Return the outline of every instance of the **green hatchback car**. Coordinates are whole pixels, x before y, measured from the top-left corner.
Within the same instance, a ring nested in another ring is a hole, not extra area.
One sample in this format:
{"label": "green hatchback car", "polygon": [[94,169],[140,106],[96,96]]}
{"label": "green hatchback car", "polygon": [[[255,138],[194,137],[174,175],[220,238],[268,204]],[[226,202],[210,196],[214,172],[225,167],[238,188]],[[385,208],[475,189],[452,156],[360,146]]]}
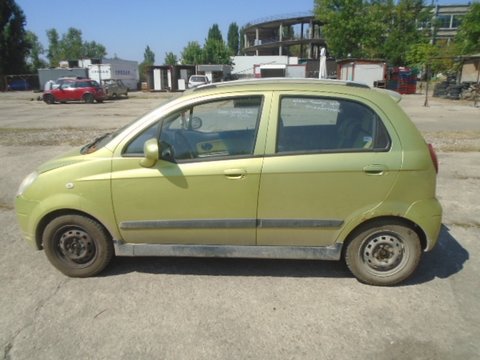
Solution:
{"label": "green hatchback car", "polygon": [[159,256],[345,260],[353,275],[362,282],[375,285],[391,285],[403,281],[414,272],[423,252],[433,249],[440,232],[442,209],[435,196],[437,165],[435,153],[397,103],[401,98],[397,94],[355,83],[309,79],[263,79],[212,84],[190,90],[132,123],[69,153],[45,163],[23,180],[16,197],[16,211],[24,237],[35,248],[44,250],[50,262],[65,275],[85,278],[100,273],[114,256]]}

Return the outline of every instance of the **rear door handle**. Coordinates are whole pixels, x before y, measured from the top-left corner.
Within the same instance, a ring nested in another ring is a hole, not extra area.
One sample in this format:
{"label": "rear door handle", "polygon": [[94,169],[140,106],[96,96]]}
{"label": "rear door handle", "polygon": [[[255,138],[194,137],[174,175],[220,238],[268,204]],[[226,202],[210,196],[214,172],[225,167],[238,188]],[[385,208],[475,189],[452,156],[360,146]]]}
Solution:
{"label": "rear door handle", "polygon": [[224,175],[229,179],[235,180],[237,179],[241,179],[245,177],[247,173],[245,169],[241,169],[240,168],[236,169],[230,169],[224,170]]}
{"label": "rear door handle", "polygon": [[387,168],[385,165],[377,164],[372,164],[364,167],[363,170],[366,174],[371,175],[383,175]]}

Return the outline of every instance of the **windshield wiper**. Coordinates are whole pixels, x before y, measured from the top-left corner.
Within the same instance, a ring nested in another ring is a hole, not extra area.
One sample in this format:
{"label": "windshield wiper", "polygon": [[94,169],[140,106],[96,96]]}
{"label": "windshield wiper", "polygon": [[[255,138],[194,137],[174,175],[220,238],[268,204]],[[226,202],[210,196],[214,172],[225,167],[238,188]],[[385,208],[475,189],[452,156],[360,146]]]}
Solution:
{"label": "windshield wiper", "polygon": [[82,146],[81,153],[82,154],[86,154],[91,153],[97,150],[96,145],[101,141],[110,135],[112,133],[106,133],[101,136],[97,137],[93,142],[89,143],[83,147]]}

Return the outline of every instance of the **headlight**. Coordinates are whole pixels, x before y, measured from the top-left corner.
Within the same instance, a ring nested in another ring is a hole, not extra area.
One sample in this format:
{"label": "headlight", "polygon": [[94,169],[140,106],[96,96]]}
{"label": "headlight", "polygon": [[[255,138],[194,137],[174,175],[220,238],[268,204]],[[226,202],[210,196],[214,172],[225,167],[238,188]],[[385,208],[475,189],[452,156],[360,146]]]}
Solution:
{"label": "headlight", "polygon": [[18,190],[16,196],[21,196],[28,187],[37,179],[38,175],[37,171],[33,172],[26,177],[24,179],[20,185]]}

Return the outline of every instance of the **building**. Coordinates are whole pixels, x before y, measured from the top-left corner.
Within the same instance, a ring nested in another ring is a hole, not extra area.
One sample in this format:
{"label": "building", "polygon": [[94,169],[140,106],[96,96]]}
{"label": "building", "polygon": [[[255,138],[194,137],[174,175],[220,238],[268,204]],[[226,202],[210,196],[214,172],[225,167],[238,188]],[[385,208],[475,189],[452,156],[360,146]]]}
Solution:
{"label": "building", "polygon": [[434,42],[441,42],[449,44],[453,40],[457,33],[457,30],[461,23],[463,18],[469,10],[471,4],[445,5],[438,5],[438,4],[433,7],[432,11],[434,16],[434,20],[436,25],[434,32]]}
{"label": "building", "polygon": [[244,26],[244,42],[243,51],[245,55],[268,56],[296,56],[307,59],[318,59],[320,55],[320,49],[326,46],[321,31],[321,23],[314,16],[312,12],[308,12],[278,17],[273,17],[256,20]]}

